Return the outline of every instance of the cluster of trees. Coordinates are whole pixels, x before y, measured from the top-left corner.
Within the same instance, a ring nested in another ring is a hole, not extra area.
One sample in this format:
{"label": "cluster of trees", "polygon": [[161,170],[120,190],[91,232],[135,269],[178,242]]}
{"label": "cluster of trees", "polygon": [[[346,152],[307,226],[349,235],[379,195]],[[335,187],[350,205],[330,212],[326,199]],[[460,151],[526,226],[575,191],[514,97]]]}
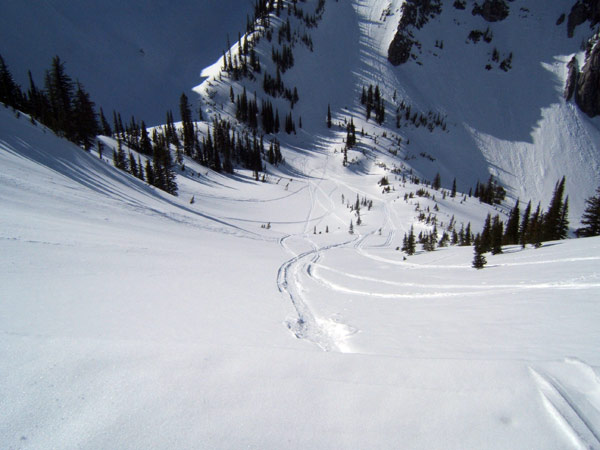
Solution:
{"label": "cluster of trees", "polygon": [[272,48],[272,59],[273,61],[281,72],[284,73],[290,68],[294,65],[294,58],[291,45],[290,47],[284,44],[281,51],[276,50],[274,46]]}
{"label": "cluster of trees", "polygon": [[591,197],[586,200],[586,207],[582,216],[581,223],[585,226],[580,228],[576,232],[577,236],[582,237],[600,236],[600,187],[598,187],[596,191],[596,195]]}
{"label": "cluster of trees", "polygon": [[285,86],[281,77],[281,71],[277,68],[275,78],[268,73],[266,71],[263,78],[263,89],[265,93],[275,98],[280,97],[287,99],[290,103],[290,106],[293,110],[294,105],[299,101],[299,96],[297,88],[295,87],[291,89]]}
{"label": "cluster of trees", "polygon": [[274,110],[271,102],[267,100],[263,100],[261,106],[261,120],[263,129],[265,133],[269,134],[274,133],[278,133],[280,130],[280,126],[279,113],[277,109]]}
{"label": "cluster of trees", "polygon": [[[258,113],[259,113],[256,93],[254,94],[254,98],[249,100],[247,94],[246,89],[244,86],[242,94],[236,97],[236,118],[240,121],[248,124],[251,128],[256,129],[258,125]],[[233,91],[231,87],[230,96],[232,98]]]}
{"label": "cluster of trees", "polygon": [[67,74],[63,63],[58,56],[54,56],[50,68],[46,71],[44,89],[38,88],[29,71],[29,88],[25,93],[14,80],[4,60],[0,55],[0,101],[13,108],[29,114],[32,118],[42,123],[59,135],[83,147],[87,150],[91,148],[99,131],[98,117],[95,111],[95,105],[92,101],[89,94],[79,81],[75,81]]}
{"label": "cluster of trees", "polygon": [[362,105],[364,105],[366,109],[366,119],[369,120],[373,111],[375,112],[375,119],[377,123],[381,125],[385,120],[385,108],[384,101],[380,93],[380,90],[378,84],[373,89],[373,85],[369,85],[368,90],[363,86],[360,100]]}
{"label": "cluster of trees", "polygon": [[412,123],[417,129],[421,126],[425,127],[431,132],[438,127],[445,131],[447,127],[445,119],[439,112],[428,111],[427,114],[420,113],[415,111],[413,113],[411,105],[407,105],[403,100],[396,110],[396,127],[400,128],[402,124],[402,120]]}
{"label": "cluster of trees", "polygon": [[492,205],[499,204],[505,199],[506,193],[505,189],[495,180],[491,175],[486,184],[481,183],[478,181],[475,188],[474,197],[479,198],[481,202],[486,203]]}
{"label": "cluster of trees", "polygon": [[511,211],[506,226],[500,219],[499,214],[492,218],[488,213],[482,232],[475,237],[475,256],[473,262],[473,267],[480,268],[486,264],[483,254],[487,252],[494,254],[502,253],[502,245],[520,245],[524,248],[528,244],[532,244],[537,248],[545,241],[566,239],[568,232],[568,195],[565,199],[565,177],[556,183],[551,201],[545,213],[542,211],[539,202],[533,214],[531,202],[529,202],[522,216],[518,200]]}

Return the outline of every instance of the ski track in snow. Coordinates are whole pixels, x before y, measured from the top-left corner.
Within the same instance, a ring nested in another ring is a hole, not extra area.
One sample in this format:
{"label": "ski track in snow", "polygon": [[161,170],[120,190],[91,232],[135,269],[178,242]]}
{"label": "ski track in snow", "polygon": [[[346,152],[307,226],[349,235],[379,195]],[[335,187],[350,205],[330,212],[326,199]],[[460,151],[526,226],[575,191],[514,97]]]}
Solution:
{"label": "ski track in snow", "polygon": [[[568,359],[564,362],[573,367],[576,373],[574,377],[577,382],[578,386],[591,384],[595,387],[587,393],[576,395],[573,388],[567,388],[565,382],[541,369],[528,368],[541,394],[543,403],[551,417],[557,422],[559,427],[571,442],[574,448],[587,449],[600,449],[600,431],[597,420],[600,416],[600,403],[598,395],[600,391],[600,380],[598,376],[590,366],[578,360]],[[589,417],[590,413],[596,415],[596,421]]]}

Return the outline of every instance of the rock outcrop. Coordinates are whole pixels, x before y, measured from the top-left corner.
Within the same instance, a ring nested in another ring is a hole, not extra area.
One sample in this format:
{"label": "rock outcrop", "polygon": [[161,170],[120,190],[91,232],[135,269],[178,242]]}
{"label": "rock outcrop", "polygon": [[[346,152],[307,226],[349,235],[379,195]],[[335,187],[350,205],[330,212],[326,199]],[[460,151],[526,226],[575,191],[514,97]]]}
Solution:
{"label": "rock outcrop", "polygon": [[575,101],[581,110],[589,116],[594,117],[600,114],[600,42],[597,42],[594,46],[581,71],[577,77],[577,85],[575,93]]}
{"label": "rock outcrop", "polygon": [[505,1],[506,0],[486,0],[480,5],[476,3],[475,4],[472,11],[472,15],[481,15],[486,21],[491,22],[496,22],[504,20],[509,14],[509,8]]}
{"label": "rock outcrop", "polygon": [[410,57],[413,45],[418,44],[411,32],[411,28],[420,29],[433,17],[441,13],[441,0],[406,0],[402,7],[401,18],[399,22],[398,29],[388,49],[388,59],[390,63],[396,66],[407,62]]}
{"label": "rock outcrop", "polygon": [[573,37],[574,31],[576,27],[588,21],[590,22],[590,27],[594,26],[600,22],[600,0],[578,0],[572,8],[568,16],[567,23],[567,29],[568,37]]}
{"label": "rock outcrop", "polygon": [[577,59],[574,55],[573,57],[567,65],[568,69],[568,75],[564,92],[564,97],[567,101],[571,100],[576,89],[579,76],[579,68]]}

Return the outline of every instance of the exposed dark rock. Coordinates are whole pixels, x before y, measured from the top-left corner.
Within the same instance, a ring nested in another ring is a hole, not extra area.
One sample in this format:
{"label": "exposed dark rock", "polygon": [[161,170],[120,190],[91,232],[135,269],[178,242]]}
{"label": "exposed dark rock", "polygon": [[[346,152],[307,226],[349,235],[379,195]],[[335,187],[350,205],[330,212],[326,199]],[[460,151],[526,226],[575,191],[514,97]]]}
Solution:
{"label": "exposed dark rock", "polygon": [[578,0],[572,8],[568,16],[567,25],[567,29],[568,37],[573,37],[575,28],[587,21],[590,21],[590,27],[594,26],[600,22],[600,0]]}
{"label": "exposed dark rock", "polygon": [[600,43],[596,43],[590,55],[577,78],[577,87],[575,93],[575,100],[580,109],[590,117],[600,115]]}
{"label": "exposed dark rock", "polygon": [[388,49],[388,59],[390,63],[396,66],[407,62],[410,57],[411,51],[414,44],[418,44],[411,32],[410,28],[413,27],[419,29],[425,25],[430,19],[441,13],[441,0],[407,0],[402,6],[401,17],[396,34],[393,39]]}
{"label": "exposed dark rock", "polygon": [[392,65],[396,66],[402,64],[406,63],[410,57],[410,54],[414,41],[411,37],[407,36],[405,30],[403,33],[399,30],[394,37],[389,47],[388,52],[388,59]]}
{"label": "exposed dark rock", "polygon": [[572,97],[576,88],[579,75],[579,67],[578,62],[576,57],[574,56],[570,61],[567,66],[569,70],[564,92],[564,97],[568,102]]}
{"label": "exposed dark rock", "polygon": [[505,1],[506,0],[485,0],[481,6],[476,3],[475,4],[472,11],[472,15],[481,15],[486,21],[491,22],[495,22],[504,20],[509,14],[509,8]]}

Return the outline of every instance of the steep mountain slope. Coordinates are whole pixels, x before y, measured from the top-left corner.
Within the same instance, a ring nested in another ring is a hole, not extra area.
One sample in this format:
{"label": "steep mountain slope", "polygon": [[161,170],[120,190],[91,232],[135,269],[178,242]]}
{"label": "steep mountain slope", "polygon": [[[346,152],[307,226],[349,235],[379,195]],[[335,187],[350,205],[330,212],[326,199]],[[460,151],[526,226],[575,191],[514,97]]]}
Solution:
{"label": "steep mountain slope", "polygon": [[[246,169],[226,178],[185,158],[186,170],[178,174],[180,197],[171,197],[110,166],[110,157],[85,152],[6,108],[0,108],[0,351],[1,441],[8,448],[240,448],[516,448],[597,448],[600,413],[598,398],[599,238],[555,242],[536,250],[507,247],[503,255],[491,256],[483,272],[471,268],[471,247],[449,247],[404,258],[396,249],[411,222],[419,233],[432,227],[415,219],[416,209],[438,211],[438,220],[470,221],[479,229],[483,215],[494,209],[471,198],[402,198],[422,186],[397,180],[379,165],[356,173],[340,165],[339,154],[284,149],[288,162],[260,183]],[[362,225],[357,225],[357,213],[347,206],[358,196],[374,203],[361,208]],[[387,173],[393,192],[383,194],[376,182]],[[355,221],[354,235],[348,232],[349,221]]]}
{"label": "steep mountain slope", "polygon": [[[281,75],[284,85],[297,87],[300,99],[293,109],[294,120],[302,119],[303,129],[294,137],[279,137],[293,146],[339,150],[344,146],[345,127],[325,128],[326,105],[331,104],[336,122],[353,120],[358,131],[364,130],[369,136],[359,136],[358,148],[371,156],[397,152],[397,158],[387,158],[388,165],[405,164],[430,181],[438,171],[446,187],[457,177],[459,189],[467,192],[478,180],[485,181],[492,173],[507,189],[511,198],[547,202],[556,181],[565,174],[573,217],[579,217],[585,200],[597,187],[600,162],[598,119],[590,119],[563,97],[568,62],[591,32],[585,26],[577,27],[574,38],[567,37],[566,24],[557,25],[557,19],[570,8],[561,2],[544,3],[523,1],[510,3],[510,12],[503,21],[488,22],[483,16],[471,14],[473,5],[469,2],[465,9],[456,9],[451,1],[439,2],[441,10],[418,29],[410,29],[416,42],[407,63],[394,67],[388,60],[388,48],[396,33],[403,2],[376,1],[328,2],[316,28],[308,27],[287,12],[272,20],[274,28],[289,19],[297,36],[294,41],[294,66]],[[228,99],[231,85],[237,95],[245,87],[260,99],[269,98],[261,89],[262,73],[256,74],[257,80],[232,80],[222,71],[222,59],[212,67],[212,77],[198,87],[209,113],[234,117],[235,107]],[[385,103],[386,121],[381,125],[365,120],[365,109],[360,103],[361,88],[370,84],[378,85]],[[262,38],[256,47],[265,71],[274,76],[275,67],[270,57],[272,47],[281,49],[275,38],[272,43]],[[406,106],[411,106],[410,116],[441,117],[444,125],[427,126],[434,121],[415,123],[405,118]],[[274,100],[282,117],[291,109],[285,100]],[[316,1],[296,4],[309,14],[318,6]],[[298,38],[309,33],[313,46],[311,52]],[[396,128],[396,109],[401,108],[400,128]]]}
{"label": "steep mountain slope", "polygon": [[174,4],[164,1],[104,1],[100,3],[86,0],[74,2],[62,0],[32,1],[7,0],[3,2],[0,18],[0,53],[11,68],[16,79],[24,88],[28,88],[27,70],[31,70],[37,84],[43,85],[44,73],[49,67],[53,56],[58,55],[66,62],[68,73],[82,82],[90,93],[94,101],[108,113],[114,108],[128,120],[131,114],[151,125],[163,123],[167,109],[176,110],[179,96],[200,80],[200,71],[216,57],[226,45],[226,37],[228,33],[233,37],[244,28],[251,5],[233,0],[214,1],[206,0],[183,0]]}
{"label": "steep mountain slope", "polygon": [[[491,172],[506,184],[510,196],[547,202],[557,177],[568,175],[572,226],[577,226],[582,199],[594,190],[597,173],[597,124],[561,98],[571,42],[559,36],[547,37],[542,57],[526,45],[510,48],[516,27],[540,45],[558,6],[534,14],[533,1],[510,2],[511,16],[493,24],[493,41],[475,43],[467,38],[471,29],[487,27],[482,18],[444,2],[442,12],[413,33],[422,44],[405,65],[391,66],[387,52],[397,30],[401,1],[297,1],[256,27],[253,46],[262,71],[240,76],[221,59],[205,70],[206,81],[197,87],[206,121],[195,124],[200,143],[190,156],[172,149],[179,196],[171,196],[114,167],[111,152],[120,146],[113,137],[100,137],[105,150],[85,152],[19,112],[0,107],[0,384],[0,441],[8,448],[316,448],[482,448],[600,448],[600,302],[600,237],[547,242],[538,249],[511,245],[488,259],[485,270],[472,269],[472,246],[441,246],[431,253],[419,246],[414,256],[398,251],[410,230],[427,237],[481,230],[486,214],[506,216],[507,204],[488,205],[465,193],[478,180],[485,181]],[[214,133],[218,121],[230,121],[226,134],[237,141],[220,156],[237,151],[241,141],[264,141],[260,172],[248,168],[240,157],[232,174],[207,167],[197,153],[207,148],[209,135],[224,141],[223,132]],[[241,119],[236,102],[245,90],[250,101],[270,100],[279,112],[281,132],[263,135],[259,121],[255,140],[247,117]],[[277,75],[271,52],[293,44],[294,64],[279,75],[286,88],[298,90],[298,102],[262,93],[264,74]],[[378,84],[387,110],[385,123],[366,120],[360,94],[367,84]],[[496,44],[502,56],[513,50],[511,70],[484,69]],[[268,163],[267,147],[278,139],[284,163]],[[355,123],[357,143],[347,150],[348,124]],[[438,173],[445,188],[436,189],[422,182]],[[284,132],[284,118],[292,111],[296,132]],[[123,146],[142,165],[153,157]],[[395,106],[404,102],[400,128],[396,128]],[[520,2],[532,14],[512,14]],[[235,43],[231,52],[233,65],[241,60]],[[459,186],[455,197],[448,188],[455,176]],[[328,104],[333,114],[331,129],[325,124]],[[573,144],[573,153],[564,154],[561,147]],[[271,42],[262,26],[270,22]]]}

